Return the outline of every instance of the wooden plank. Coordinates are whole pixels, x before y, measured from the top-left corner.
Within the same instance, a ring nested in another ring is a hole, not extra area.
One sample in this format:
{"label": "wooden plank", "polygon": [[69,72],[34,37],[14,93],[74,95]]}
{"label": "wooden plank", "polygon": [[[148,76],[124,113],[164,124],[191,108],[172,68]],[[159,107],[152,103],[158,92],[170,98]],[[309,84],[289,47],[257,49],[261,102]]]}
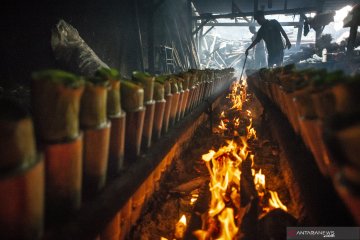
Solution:
{"label": "wooden plank", "polygon": [[[246,27],[253,26],[260,27],[260,25],[254,23],[240,22],[224,23],[220,23],[208,22],[210,23],[206,23],[205,26],[209,26],[213,27],[218,26],[242,26]],[[302,25],[300,22],[281,22],[279,23],[283,26],[294,26],[296,27]]]}

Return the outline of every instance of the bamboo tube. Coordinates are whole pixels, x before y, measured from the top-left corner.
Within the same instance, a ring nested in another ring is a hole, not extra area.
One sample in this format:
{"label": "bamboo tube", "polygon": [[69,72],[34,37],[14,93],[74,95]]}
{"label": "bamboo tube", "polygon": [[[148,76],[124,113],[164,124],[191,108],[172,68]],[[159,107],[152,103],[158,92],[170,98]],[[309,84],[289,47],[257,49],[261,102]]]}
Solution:
{"label": "bamboo tube", "polygon": [[125,132],[125,160],[124,164],[128,166],[133,162],[140,153],[141,147],[141,140],[143,133],[144,120],[145,116],[144,99],[144,89],[130,81],[124,80],[122,81],[121,96],[121,102],[122,100],[124,110],[127,112]]}
{"label": "bamboo tube", "polygon": [[44,70],[46,71],[37,72],[32,75],[32,103],[34,114],[34,119],[36,131],[39,135],[40,139],[44,141],[61,141],[76,138],[79,134],[79,115],[80,99],[83,91],[84,81],[80,78],[72,74],[58,70]]}
{"label": "bamboo tube", "polygon": [[171,109],[173,96],[171,92],[171,85],[169,81],[166,80],[169,78],[169,77],[165,75],[161,76],[156,77],[156,82],[158,82],[164,86],[164,97],[166,102],[165,105],[163,121],[162,128],[162,132],[165,133],[168,131],[169,124],[170,118]]}
{"label": "bamboo tube", "polygon": [[117,116],[109,117],[111,124],[110,140],[109,153],[108,172],[108,176],[114,176],[118,174],[124,167],[125,144],[126,113],[122,111],[121,115]]}
{"label": "bamboo tube", "polygon": [[103,79],[99,77],[91,78],[87,79],[84,93],[81,99],[80,124],[83,129],[99,128],[104,127],[107,123],[107,113],[106,109],[107,103],[107,92],[109,84],[109,81]]}
{"label": "bamboo tube", "polygon": [[102,68],[96,72],[96,75],[110,82],[110,88],[108,89],[107,106],[107,114],[111,123],[109,154],[108,171],[108,176],[114,176],[118,174],[123,167],[124,156],[125,134],[125,128],[126,114],[121,108],[121,92],[120,73],[116,69]]}
{"label": "bamboo tube", "polygon": [[84,183],[84,187],[83,191],[86,196],[92,196],[100,191],[105,185],[106,181],[108,161],[109,151],[110,129],[111,123],[109,122],[103,127],[96,129],[88,129],[84,131],[84,160],[83,167]]}
{"label": "bamboo tube", "polygon": [[142,146],[146,149],[150,147],[151,145],[152,132],[155,107],[155,101],[153,101],[154,89],[155,77],[151,76],[150,74],[137,71],[133,71],[133,77],[132,79],[139,84],[140,83],[144,88],[144,104],[146,108],[145,113],[145,118],[144,122],[142,138],[143,138],[142,142]]}
{"label": "bamboo tube", "polygon": [[133,82],[134,81],[138,83],[141,83],[144,89],[144,102],[151,102],[153,99],[154,87],[155,77],[154,77],[147,73],[136,71],[134,71],[132,75]]}
{"label": "bamboo tube", "polygon": [[18,167],[21,166],[31,165],[36,157],[36,146],[32,121],[25,109],[16,101],[14,99],[2,98],[0,100],[0,109],[1,113],[0,120],[0,172],[5,172]]}
{"label": "bamboo tube", "polygon": [[32,164],[25,167],[20,167],[4,174],[0,174],[0,192],[3,193],[0,199],[0,239],[7,239],[38,240],[42,239],[44,218],[44,162],[41,156],[38,156],[36,160],[32,161]]}
{"label": "bamboo tube", "polygon": [[155,82],[154,97],[155,102],[156,100],[155,107],[154,117],[153,134],[153,139],[155,140],[159,139],[161,135],[161,131],[163,123],[166,102],[164,97],[165,95],[165,89],[164,85],[158,82]]}
{"label": "bamboo tube", "polygon": [[184,80],[181,78],[177,78],[177,83],[180,96],[179,95],[179,100],[177,110],[176,117],[176,121],[180,121],[181,115],[182,106],[183,102],[184,92],[183,88],[183,84],[182,84]]}
{"label": "bamboo tube", "polygon": [[172,126],[175,124],[177,111],[178,107],[179,100],[180,94],[178,88],[178,86],[175,80],[176,79],[169,79],[169,81],[171,85],[171,92],[173,96],[171,109],[170,116],[170,126]]}
{"label": "bamboo tube", "polygon": [[139,86],[128,80],[125,79],[121,81],[121,100],[123,109],[127,112],[132,112],[143,109],[144,103],[144,89],[140,86]]}
{"label": "bamboo tube", "polygon": [[46,215],[53,219],[65,218],[71,213],[80,208],[81,200],[82,175],[83,139],[81,134],[77,138],[68,142],[64,142],[55,144],[44,144],[43,149],[45,157],[46,177]]}
{"label": "bamboo tube", "polygon": [[146,107],[145,114],[144,125],[143,129],[142,140],[142,145],[144,149],[148,149],[151,145],[152,134],[154,122],[155,108],[155,101],[150,101],[145,103],[145,109]]}

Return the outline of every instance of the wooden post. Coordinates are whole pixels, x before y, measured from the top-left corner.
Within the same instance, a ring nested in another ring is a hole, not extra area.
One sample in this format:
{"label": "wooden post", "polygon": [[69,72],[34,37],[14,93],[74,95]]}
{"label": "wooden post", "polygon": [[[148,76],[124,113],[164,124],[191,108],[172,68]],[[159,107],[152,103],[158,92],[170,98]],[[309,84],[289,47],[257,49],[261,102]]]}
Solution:
{"label": "wooden post", "polygon": [[135,0],[134,3],[136,17],[136,21],[138,30],[138,37],[140,52],[140,66],[142,71],[144,71],[144,57],[142,41],[142,37],[140,23],[140,19],[138,5],[138,0]]}
{"label": "wooden post", "polygon": [[356,38],[357,34],[358,26],[356,25],[352,26],[351,25],[350,32],[347,48],[347,55],[351,55],[355,47]]}
{"label": "wooden post", "polygon": [[254,0],[254,14],[257,10],[258,12],[258,0]]}
{"label": "wooden post", "polygon": [[304,19],[302,15],[300,15],[300,18],[298,28],[297,40],[296,44],[296,48],[300,48],[301,41],[303,29]]}

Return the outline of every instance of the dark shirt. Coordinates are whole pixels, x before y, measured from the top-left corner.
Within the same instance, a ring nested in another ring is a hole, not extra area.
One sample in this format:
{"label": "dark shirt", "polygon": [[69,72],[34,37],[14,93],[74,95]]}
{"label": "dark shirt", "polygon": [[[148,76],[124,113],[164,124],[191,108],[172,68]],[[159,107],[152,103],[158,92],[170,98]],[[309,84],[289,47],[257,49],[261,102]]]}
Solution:
{"label": "dark shirt", "polygon": [[282,53],[284,49],[284,44],[281,35],[281,26],[278,21],[274,20],[266,20],[266,23],[261,26],[257,34],[256,38],[259,42],[262,38],[264,40],[267,48],[268,52],[269,55]]}

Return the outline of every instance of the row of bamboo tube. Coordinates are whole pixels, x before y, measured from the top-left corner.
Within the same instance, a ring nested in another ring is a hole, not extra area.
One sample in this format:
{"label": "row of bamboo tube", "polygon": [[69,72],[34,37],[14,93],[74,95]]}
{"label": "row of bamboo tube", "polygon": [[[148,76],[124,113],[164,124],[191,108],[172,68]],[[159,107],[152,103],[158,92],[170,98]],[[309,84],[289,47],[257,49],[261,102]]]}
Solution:
{"label": "row of bamboo tube", "polygon": [[[166,132],[205,99],[219,91],[224,83],[233,73],[233,69],[219,70],[190,70],[177,75],[159,76],[155,77],[146,73],[134,72],[131,79],[123,79],[115,69],[99,69],[93,78],[85,78],[58,70],[46,70],[32,74],[32,115],[28,114],[16,101],[9,99],[1,99],[0,104],[1,109],[5,109],[5,117],[0,117],[0,190],[9,194],[0,197],[0,239],[41,239],[44,229],[44,218],[48,222],[60,222],[79,209],[84,198],[90,198],[99,193],[105,186],[109,178],[119,175],[122,171],[135,162],[140,153],[145,151]],[[168,162],[158,165],[162,170],[154,171],[149,180],[128,203],[134,215],[129,218],[132,225],[140,213],[142,204],[154,189],[153,182],[158,182]],[[130,213],[123,213],[124,217]]]}
{"label": "row of bamboo tube", "polygon": [[330,72],[315,69],[297,70],[293,65],[272,69],[263,69],[249,76],[247,80],[269,98],[274,104],[280,108],[291,124],[295,132],[302,137],[303,141],[312,154],[321,173],[332,180],[339,193],[344,195],[343,197],[350,208],[357,222],[360,223],[360,162],[359,158],[360,152],[359,148],[360,144],[360,75],[347,76],[341,71]]}

